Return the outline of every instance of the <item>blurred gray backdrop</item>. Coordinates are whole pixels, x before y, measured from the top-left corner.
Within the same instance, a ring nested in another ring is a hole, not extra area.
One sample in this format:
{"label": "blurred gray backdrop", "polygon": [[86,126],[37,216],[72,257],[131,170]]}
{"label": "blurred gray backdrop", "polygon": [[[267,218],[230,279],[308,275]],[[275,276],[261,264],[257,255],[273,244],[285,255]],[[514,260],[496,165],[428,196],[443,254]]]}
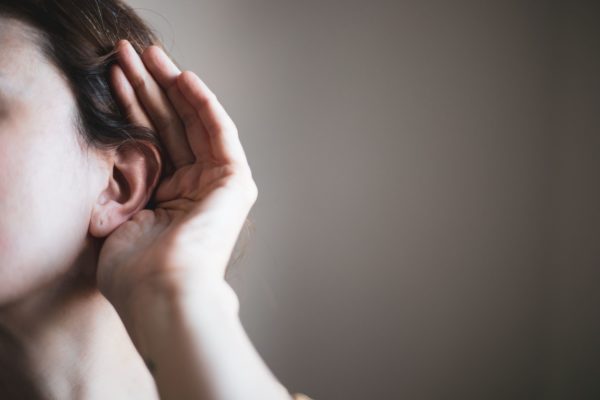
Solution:
{"label": "blurred gray backdrop", "polygon": [[228,279],[240,297],[242,321],[259,352],[284,386],[320,399],[600,399],[600,8],[597,1],[354,1],[224,0],[186,1],[132,0],[128,1],[157,30],[180,65],[197,73],[215,92],[237,124],[260,194],[251,213],[255,229],[246,235],[243,257],[231,267]]}

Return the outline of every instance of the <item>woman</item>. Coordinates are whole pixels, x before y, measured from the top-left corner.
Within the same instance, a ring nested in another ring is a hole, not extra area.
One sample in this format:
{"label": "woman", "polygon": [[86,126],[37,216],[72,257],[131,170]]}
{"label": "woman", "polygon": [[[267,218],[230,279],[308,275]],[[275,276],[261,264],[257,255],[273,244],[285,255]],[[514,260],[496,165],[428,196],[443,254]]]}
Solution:
{"label": "woman", "polygon": [[258,193],[234,124],[210,89],[192,71],[181,72],[143,21],[127,6],[117,0],[0,0],[0,398],[5,399],[284,399],[304,396],[289,393],[270,371],[251,344],[238,318],[238,297],[224,279],[225,270],[240,231]]}

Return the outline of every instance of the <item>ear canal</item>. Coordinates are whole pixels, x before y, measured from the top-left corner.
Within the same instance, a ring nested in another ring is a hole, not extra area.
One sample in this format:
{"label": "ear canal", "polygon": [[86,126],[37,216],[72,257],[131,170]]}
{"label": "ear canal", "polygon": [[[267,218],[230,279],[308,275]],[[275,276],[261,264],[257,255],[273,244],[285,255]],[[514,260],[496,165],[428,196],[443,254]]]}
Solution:
{"label": "ear canal", "polygon": [[131,190],[129,184],[129,183],[124,175],[120,169],[116,168],[115,168],[113,172],[115,177],[115,179],[120,185],[119,184],[120,193],[119,197],[117,200],[120,202],[124,202],[130,195]]}

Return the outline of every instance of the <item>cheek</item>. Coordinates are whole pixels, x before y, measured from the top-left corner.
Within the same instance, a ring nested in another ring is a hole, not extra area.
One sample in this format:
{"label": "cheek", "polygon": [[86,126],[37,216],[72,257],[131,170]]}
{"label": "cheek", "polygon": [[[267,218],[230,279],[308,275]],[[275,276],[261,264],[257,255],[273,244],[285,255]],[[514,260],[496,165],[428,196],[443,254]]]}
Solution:
{"label": "cheek", "polygon": [[60,141],[56,135],[47,135],[39,131],[36,137],[19,136],[19,142],[6,143],[5,139],[0,138],[0,216],[0,305],[9,298],[13,299],[54,279],[68,270],[80,251],[87,233],[89,218],[87,210],[85,173],[86,169],[78,148],[66,140]]}

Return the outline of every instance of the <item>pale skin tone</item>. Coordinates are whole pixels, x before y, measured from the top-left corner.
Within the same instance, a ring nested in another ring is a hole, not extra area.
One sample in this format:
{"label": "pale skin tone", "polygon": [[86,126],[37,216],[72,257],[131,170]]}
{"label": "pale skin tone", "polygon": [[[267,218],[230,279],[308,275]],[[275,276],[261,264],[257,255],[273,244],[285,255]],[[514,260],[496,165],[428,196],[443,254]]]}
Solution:
{"label": "pale skin tone", "polygon": [[[36,383],[41,391],[59,399],[291,399],[288,392],[259,357],[240,323],[238,298],[224,279],[225,269],[241,229],[258,193],[235,125],[214,94],[195,73],[180,71],[159,46],[146,48],[141,59],[126,40],[118,43],[119,61],[111,71],[111,84],[120,104],[133,122],[155,128],[169,155],[163,161],[155,148],[147,144],[143,153],[130,146],[117,151],[82,150],[73,125],[74,97],[56,69],[44,60],[35,44],[25,38],[23,24],[0,18],[0,54],[11,54],[0,58],[0,210],[3,216],[0,232],[0,326],[19,338]],[[153,194],[158,204],[155,210],[142,209]],[[160,180],[161,169],[167,167],[171,174]]]}

